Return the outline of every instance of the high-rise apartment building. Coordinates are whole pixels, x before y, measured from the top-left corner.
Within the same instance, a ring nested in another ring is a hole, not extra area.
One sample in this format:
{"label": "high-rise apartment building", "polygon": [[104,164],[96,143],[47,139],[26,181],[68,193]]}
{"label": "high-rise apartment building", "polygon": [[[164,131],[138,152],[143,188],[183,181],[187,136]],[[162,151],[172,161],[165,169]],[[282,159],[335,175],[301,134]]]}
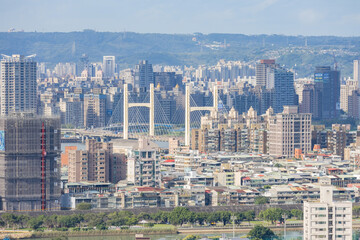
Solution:
{"label": "high-rise apartment building", "polygon": [[85,94],[84,97],[84,126],[87,127],[102,127],[106,125],[106,95],[100,94]]}
{"label": "high-rise apartment building", "polygon": [[0,71],[1,71],[0,78],[0,86],[1,90],[0,95],[0,114],[3,116],[13,112],[30,112],[37,113],[37,84],[36,80],[37,68],[37,63],[32,58],[33,56],[26,57],[21,55],[15,55],[9,56],[3,55],[3,59],[1,60]]}
{"label": "high-rise apartment building", "polygon": [[293,72],[292,72],[280,67],[279,65],[275,63],[275,60],[271,60],[261,60],[259,64],[256,65],[256,85],[259,89],[261,102],[261,113],[265,112],[270,106],[274,109],[275,113],[282,112],[283,106],[288,105],[296,105],[297,103],[295,96],[296,96],[294,84],[294,76]]}
{"label": "high-rise apartment building", "polygon": [[359,88],[358,90],[352,91],[352,93],[348,96],[347,101],[347,115],[356,119],[360,119],[360,93]]}
{"label": "high-rise apartment building", "polygon": [[67,97],[69,98],[60,99],[59,106],[60,110],[61,124],[66,125],[71,127],[80,128],[84,127],[84,102],[82,98],[74,97]]}
{"label": "high-rise apartment building", "polygon": [[256,65],[255,71],[256,81],[256,86],[266,86],[268,76],[270,69],[275,67],[279,65],[275,64],[275,60],[271,59],[264,59],[259,61],[261,62],[257,64]]}
{"label": "high-rise apartment building", "polygon": [[298,112],[298,106],[284,106],[284,112],[274,115],[276,116],[270,119],[269,132],[269,151],[270,155],[277,156],[294,157],[295,153],[295,149],[300,149],[304,153],[308,153],[311,149],[311,114]]}
{"label": "high-rise apartment building", "polygon": [[348,80],[347,79],[346,84],[341,85],[340,90],[340,107],[344,112],[348,112],[349,106],[349,98],[358,88],[358,81],[352,80]]}
{"label": "high-rise apartment building", "polygon": [[304,84],[301,90],[301,102],[299,97],[299,112],[302,113],[314,113],[315,105],[314,101],[315,93],[315,88],[314,84]]}
{"label": "high-rise apartment building", "polygon": [[344,149],[356,140],[352,137],[351,131],[350,133],[351,125],[349,124],[333,124],[332,126],[332,130],[328,131],[327,138],[327,149],[333,152],[333,154],[340,156],[343,158],[344,156]]}
{"label": "high-rise apartment building", "polygon": [[295,99],[294,76],[293,72],[287,70],[279,67],[275,68],[271,67],[272,68],[268,68],[267,76],[266,89],[273,91],[273,97],[271,105],[275,113],[283,112],[283,106],[288,106],[296,104]]}
{"label": "high-rise apartment building", "polygon": [[304,240],[321,239],[335,240],[337,239],[346,240],[352,240],[352,203],[343,201],[344,202],[333,201],[333,186],[320,186],[320,202],[304,202],[304,233],[303,238]]}
{"label": "high-rise apartment building", "polygon": [[353,80],[357,82],[357,87],[360,88],[360,60],[354,60],[353,65]]}
{"label": "high-rise apartment building", "polygon": [[152,64],[148,63],[147,59],[142,61],[140,61],[138,65],[135,66],[135,72],[134,83],[134,87],[140,91],[145,91],[148,89],[149,89],[151,83],[155,84],[154,83],[154,74]]}
{"label": "high-rise apartment building", "polygon": [[86,139],[86,150],[68,150],[68,164],[69,168],[68,172],[69,178],[69,182],[95,181],[96,182],[109,182],[116,183],[121,180],[125,178],[126,163],[124,154],[113,153],[113,144],[108,142],[99,142],[94,139]]}
{"label": "high-rise apartment building", "polygon": [[60,119],[52,117],[39,117],[31,113],[12,113],[0,119],[0,210],[11,211],[53,210],[59,210],[60,204],[60,144]]}
{"label": "high-rise apartment building", "polygon": [[316,108],[317,112],[314,114],[314,118],[325,119],[335,118],[339,115],[340,101],[340,72],[336,70],[332,70],[330,66],[322,66],[316,67],[315,74],[314,72],[315,90],[316,94],[315,98],[315,102],[317,106]]}
{"label": "high-rise apartment building", "polygon": [[157,87],[159,86],[163,89],[167,91],[171,91],[177,84],[180,85],[182,85],[182,75],[178,74],[177,74],[174,72],[155,72],[154,75],[154,82],[155,82],[154,86]]}
{"label": "high-rise apartment building", "polygon": [[115,56],[103,56],[103,73],[106,78],[110,78],[114,77],[115,73]]}

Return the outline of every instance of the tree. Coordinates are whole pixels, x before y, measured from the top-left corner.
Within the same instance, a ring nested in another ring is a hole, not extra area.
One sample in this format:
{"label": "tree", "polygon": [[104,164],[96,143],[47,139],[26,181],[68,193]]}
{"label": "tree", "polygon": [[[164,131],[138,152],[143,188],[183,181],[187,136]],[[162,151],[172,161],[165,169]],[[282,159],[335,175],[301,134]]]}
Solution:
{"label": "tree", "polygon": [[51,228],[58,227],[57,218],[58,216],[54,214],[55,215],[52,215],[44,217],[44,223],[43,223],[46,227]]}
{"label": "tree", "polygon": [[264,210],[259,213],[259,218],[260,218],[267,221],[272,221],[270,222],[275,223],[277,221],[281,221],[282,219],[282,215],[286,212],[280,208],[269,208],[265,210]]}
{"label": "tree", "polygon": [[140,219],[145,220],[147,220],[151,219],[151,218],[150,214],[145,212],[141,212],[137,217]]}
{"label": "tree", "polygon": [[59,226],[63,228],[67,228],[76,227],[76,226],[81,220],[75,215],[67,215],[69,216],[64,215],[62,216],[58,216],[57,221]]}
{"label": "tree", "polygon": [[[26,215],[17,215],[15,222],[15,224],[16,224],[18,228],[24,228],[24,226],[26,226],[28,221],[30,220],[30,216]],[[43,217],[42,215],[38,217]]]}
{"label": "tree", "polygon": [[44,221],[43,222],[44,218],[43,216],[38,216],[40,217],[32,218],[27,222],[29,227],[34,230],[36,230],[40,228]]}
{"label": "tree", "polygon": [[138,222],[138,218],[134,217],[129,217],[131,218],[127,218],[126,221],[126,225],[131,226],[136,225]]}
{"label": "tree", "polygon": [[207,213],[202,212],[198,212],[197,214],[196,212],[196,221],[197,221],[199,225],[203,225],[205,220],[207,219]]}
{"label": "tree", "polygon": [[292,209],[291,211],[291,215],[295,217],[296,219],[301,220],[303,219],[303,211],[299,209]]}
{"label": "tree", "polygon": [[211,212],[213,213],[209,213],[207,219],[207,223],[214,224],[215,224],[220,221],[220,216],[219,212]]}
{"label": "tree", "polygon": [[88,227],[93,227],[97,224],[93,224],[93,220],[94,220],[96,214],[92,213],[89,213],[84,215],[84,220]]}
{"label": "tree", "polygon": [[97,230],[107,230],[107,228],[104,222],[97,224],[96,227]]}
{"label": "tree", "polygon": [[108,226],[121,226],[126,225],[126,221],[128,217],[124,217],[118,214],[118,212],[112,212],[114,213],[110,213],[107,217],[108,218],[106,222]]}
{"label": "tree", "polygon": [[260,205],[266,204],[269,203],[269,198],[268,198],[264,196],[258,196],[260,197],[256,197],[255,200],[255,204]]}
{"label": "tree", "polygon": [[271,239],[276,236],[272,230],[268,228],[261,225],[257,225],[249,232],[248,236],[252,239],[258,240]]}
{"label": "tree", "polygon": [[163,211],[160,216],[161,223],[168,223],[169,221],[170,213],[169,212],[165,212]]}
{"label": "tree", "polygon": [[76,209],[77,210],[90,210],[92,208],[91,203],[82,202],[82,203],[77,204]]}
{"label": "tree", "polygon": [[221,211],[220,214],[220,219],[223,223],[223,225],[225,225],[230,222],[231,217],[231,213],[228,211]]}
{"label": "tree", "polygon": [[176,225],[181,225],[186,222],[187,222],[189,216],[189,212],[190,212],[187,208],[181,207],[176,207],[170,214],[169,219],[170,223]]}
{"label": "tree", "polygon": [[18,220],[18,217],[14,214],[10,213],[5,213],[1,215],[1,219],[4,221],[8,228],[13,227],[14,227],[16,223],[17,225]]}
{"label": "tree", "polygon": [[353,214],[357,219],[360,215],[360,206],[354,206],[353,209]]}
{"label": "tree", "polygon": [[2,227],[6,225],[4,221],[0,218],[0,227]]}
{"label": "tree", "polygon": [[249,211],[245,211],[244,214],[243,213],[245,219],[249,222],[254,220],[255,218],[255,211],[253,210],[247,210]]}

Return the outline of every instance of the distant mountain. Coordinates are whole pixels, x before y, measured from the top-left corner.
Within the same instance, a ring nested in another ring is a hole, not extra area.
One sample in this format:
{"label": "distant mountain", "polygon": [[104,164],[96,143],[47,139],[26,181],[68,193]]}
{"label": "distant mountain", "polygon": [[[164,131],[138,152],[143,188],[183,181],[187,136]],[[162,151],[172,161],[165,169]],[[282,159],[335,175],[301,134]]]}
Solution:
{"label": "distant mountain", "polygon": [[314,37],[273,35],[214,34],[203,34],[199,33],[189,34],[144,34],[129,32],[97,32],[90,30],[85,30],[81,32],[55,33],[21,32],[0,32],[0,52],[7,55],[17,53],[26,55],[37,53],[37,61],[53,64],[60,62],[78,62],[82,54],[86,53],[91,61],[102,61],[102,55],[114,55],[121,68],[133,66],[140,60],[146,59],[154,64],[187,65],[215,64],[219,59],[231,60],[254,61],[264,58],[276,58],[278,63],[295,70],[300,77],[311,75],[316,65],[334,65],[335,60],[343,76],[352,76],[352,61],[360,58],[360,37],[345,37],[323,36]]}

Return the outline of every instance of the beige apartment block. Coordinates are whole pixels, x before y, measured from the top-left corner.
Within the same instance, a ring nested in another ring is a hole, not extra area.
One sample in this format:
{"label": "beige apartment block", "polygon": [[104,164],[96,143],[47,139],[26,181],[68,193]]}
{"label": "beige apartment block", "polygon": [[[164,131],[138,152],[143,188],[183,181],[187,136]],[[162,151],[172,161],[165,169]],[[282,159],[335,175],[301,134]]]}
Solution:
{"label": "beige apartment block", "polygon": [[295,153],[295,149],[301,149],[302,153],[308,153],[311,149],[311,114],[303,113],[298,113],[298,106],[284,106],[283,112],[276,115],[270,120],[269,141],[269,154],[275,156],[294,157]]}
{"label": "beige apartment block", "polygon": [[352,240],[352,202],[339,202],[333,201],[333,186],[322,186],[320,189],[320,202],[304,202],[304,232],[303,239],[306,240],[324,239],[331,240]]}

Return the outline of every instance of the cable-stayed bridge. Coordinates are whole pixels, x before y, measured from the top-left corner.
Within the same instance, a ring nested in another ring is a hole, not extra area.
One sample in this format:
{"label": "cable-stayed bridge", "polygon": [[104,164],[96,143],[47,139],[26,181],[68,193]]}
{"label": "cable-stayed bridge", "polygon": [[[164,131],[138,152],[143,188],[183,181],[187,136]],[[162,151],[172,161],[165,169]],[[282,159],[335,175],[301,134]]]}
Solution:
{"label": "cable-stayed bridge", "polygon": [[199,128],[201,123],[201,117],[211,110],[215,110],[225,112],[229,111],[224,105],[218,94],[218,89],[216,85],[212,90],[212,97],[207,99],[204,106],[198,106],[196,99],[196,95],[192,94],[192,86],[186,85],[185,98],[182,102],[176,105],[176,109],[173,114],[169,114],[169,106],[165,106],[166,103],[154,89],[154,87],[151,83],[150,90],[140,96],[128,91],[128,86],[125,84],[122,98],[118,100],[111,117],[106,127],[87,130],[83,130],[81,134],[91,134],[99,136],[105,136],[114,138],[135,139],[146,136],[153,140],[166,141],[171,137],[177,137],[187,145],[190,145],[190,133],[192,128]]}

